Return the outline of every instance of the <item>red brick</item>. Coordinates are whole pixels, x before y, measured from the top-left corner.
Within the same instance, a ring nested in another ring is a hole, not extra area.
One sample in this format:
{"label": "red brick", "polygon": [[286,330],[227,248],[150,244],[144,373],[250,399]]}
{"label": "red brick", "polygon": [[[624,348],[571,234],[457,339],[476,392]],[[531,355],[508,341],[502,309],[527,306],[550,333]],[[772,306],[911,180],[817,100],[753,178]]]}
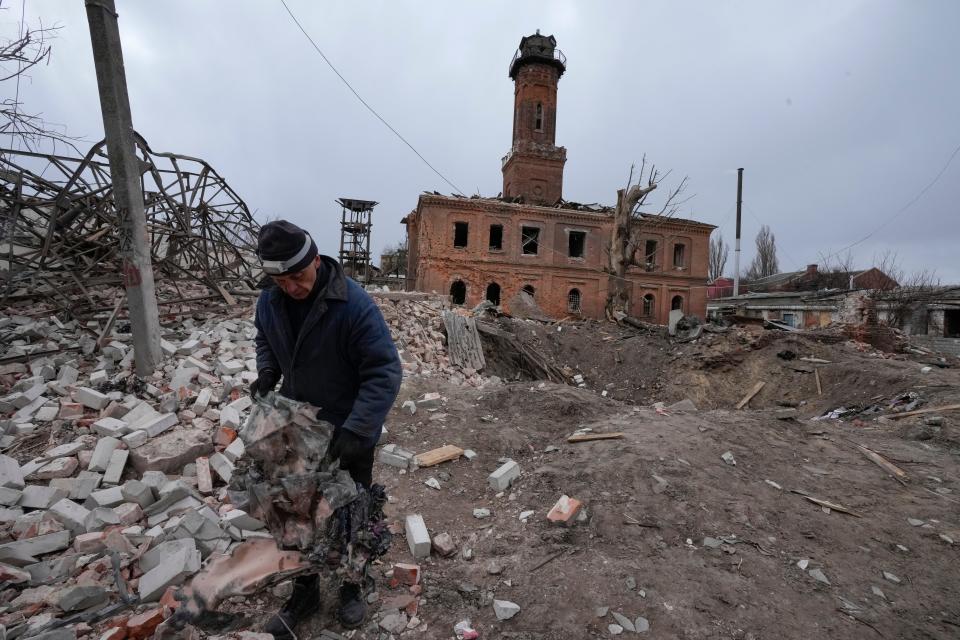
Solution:
{"label": "red brick", "polygon": [[126,628],[120,627],[112,627],[104,632],[100,637],[99,640],[125,640],[127,635]]}
{"label": "red brick", "polygon": [[165,620],[163,607],[157,607],[140,614],[135,615],[129,618],[127,622],[127,636],[128,640],[145,640],[153,636],[155,629]]}
{"label": "red brick", "polygon": [[548,520],[555,523],[562,524],[572,524],[582,505],[581,501],[567,496],[563,495],[554,506],[547,515]]}
{"label": "red brick", "polygon": [[237,431],[229,427],[219,427],[215,435],[214,440],[215,444],[226,447],[237,437]]}
{"label": "red brick", "polygon": [[399,583],[411,586],[419,584],[420,578],[420,566],[411,564],[399,563],[393,565],[393,576]]}

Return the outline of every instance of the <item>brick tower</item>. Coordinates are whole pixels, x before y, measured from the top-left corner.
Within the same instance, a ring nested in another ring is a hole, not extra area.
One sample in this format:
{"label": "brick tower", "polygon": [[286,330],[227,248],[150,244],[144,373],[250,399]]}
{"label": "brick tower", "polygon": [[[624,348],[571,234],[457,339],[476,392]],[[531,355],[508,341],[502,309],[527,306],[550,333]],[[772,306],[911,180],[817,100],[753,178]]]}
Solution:
{"label": "brick tower", "polygon": [[510,199],[520,197],[527,203],[553,206],[561,200],[562,192],[563,169],[566,158],[566,149],[555,145],[557,92],[559,80],[565,70],[565,57],[557,47],[554,36],[542,36],[538,29],[537,34],[523,37],[510,65],[509,76],[515,81],[515,97],[512,147],[503,160],[503,196]]}

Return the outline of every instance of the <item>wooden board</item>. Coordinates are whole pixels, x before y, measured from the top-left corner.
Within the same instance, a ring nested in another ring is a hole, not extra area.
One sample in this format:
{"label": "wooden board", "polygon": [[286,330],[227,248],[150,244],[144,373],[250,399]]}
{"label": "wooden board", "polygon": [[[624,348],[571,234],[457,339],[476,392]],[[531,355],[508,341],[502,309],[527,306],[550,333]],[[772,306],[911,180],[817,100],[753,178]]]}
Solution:
{"label": "wooden board", "polygon": [[427,467],[434,466],[441,463],[457,459],[463,455],[463,449],[453,445],[445,445],[445,446],[422,453],[415,456],[415,462],[420,467]]}
{"label": "wooden board", "polygon": [[464,317],[452,311],[443,311],[442,318],[447,335],[448,351],[451,361],[454,365],[479,371],[483,369],[485,365],[482,346],[474,318]]}
{"label": "wooden board", "polygon": [[572,443],[584,442],[600,440],[617,439],[623,438],[624,434],[621,432],[615,432],[611,433],[583,433],[571,435],[567,438],[567,442]]}
{"label": "wooden board", "polygon": [[889,473],[889,474],[902,483],[908,479],[907,473],[895,465],[879,454],[861,445],[857,445],[858,450],[870,460]]}
{"label": "wooden board", "polygon": [[897,420],[902,418],[925,414],[949,411],[960,410],[960,404],[955,404],[953,405],[948,405],[917,410],[896,414],[891,414],[883,416],[892,420]]}
{"label": "wooden board", "polygon": [[822,386],[820,377],[818,369],[814,369],[814,376],[816,384],[817,394],[822,396]]}
{"label": "wooden board", "polygon": [[803,495],[807,500],[822,507],[824,507],[859,518],[862,516],[841,505],[807,495]]}
{"label": "wooden board", "polygon": [[750,401],[765,385],[765,380],[757,383],[745,397],[736,405],[736,409],[743,409]]}

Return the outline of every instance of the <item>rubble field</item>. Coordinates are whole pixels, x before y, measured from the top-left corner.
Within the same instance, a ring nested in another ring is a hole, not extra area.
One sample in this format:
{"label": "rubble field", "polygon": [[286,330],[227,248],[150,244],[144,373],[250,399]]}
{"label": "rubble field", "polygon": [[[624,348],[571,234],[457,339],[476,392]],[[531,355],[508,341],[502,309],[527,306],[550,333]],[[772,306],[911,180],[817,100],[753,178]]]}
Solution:
{"label": "rubble field", "polygon": [[[950,638],[960,636],[960,460],[958,363],[931,353],[888,354],[829,331],[806,335],[739,326],[681,343],[662,332],[595,322],[547,323],[500,318],[494,323],[567,377],[568,385],[532,379],[519,356],[485,346],[486,366],[479,371],[457,367],[447,354],[437,298],[378,297],[401,354],[406,378],[381,442],[373,478],[386,486],[393,545],[376,566],[367,625],[347,632],[334,621],[335,591],[327,587],[322,611],[298,630],[298,638],[481,638],[556,639],[639,635],[656,638]],[[163,624],[180,605],[178,590],[219,557],[269,537],[263,522],[229,503],[226,486],[245,449],[238,433],[251,409],[245,386],[254,378],[252,310],[243,304],[208,314],[199,309],[164,321],[164,364],[142,381],[131,374],[130,338],[122,318],[100,340],[109,312],[83,323],[36,314],[0,313],[0,447],[0,620],[9,638],[136,640],[158,637],[259,639],[258,631],[291,590],[283,575],[253,594],[229,597],[214,623],[174,631]]]}

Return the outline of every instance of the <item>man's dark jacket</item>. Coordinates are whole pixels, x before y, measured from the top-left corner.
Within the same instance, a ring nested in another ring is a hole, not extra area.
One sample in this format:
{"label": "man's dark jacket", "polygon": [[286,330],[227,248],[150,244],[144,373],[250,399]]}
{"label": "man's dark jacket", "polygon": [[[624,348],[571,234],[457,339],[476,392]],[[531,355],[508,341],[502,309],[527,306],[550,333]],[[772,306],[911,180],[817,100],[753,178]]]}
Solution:
{"label": "man's dark jacket", "polygon": [[293,335],[282,292],[275,284],[263,291],[258,299],[255,322],[256,330],[257,369],[271,368],[283,374],[282,395],[320,407],[319,418],[364,437],[372,447],[380,436],[383,423],[398,393],[402,377],[400,361],[388,328],[376,304],[358,284],[345,276],[340,265],[331,258],[322,255],[327,279],[325,288],[319,293],[298,335]]}

